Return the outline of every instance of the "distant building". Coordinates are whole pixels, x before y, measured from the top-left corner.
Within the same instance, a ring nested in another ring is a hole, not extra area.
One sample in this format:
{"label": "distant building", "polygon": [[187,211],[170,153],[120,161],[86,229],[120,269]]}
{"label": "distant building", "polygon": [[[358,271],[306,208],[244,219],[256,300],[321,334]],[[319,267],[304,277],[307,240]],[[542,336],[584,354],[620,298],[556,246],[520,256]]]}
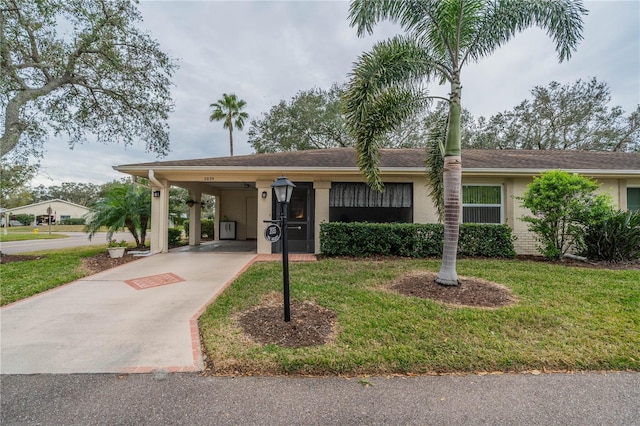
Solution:
{"label": "distant building", "polygon": [[[17,225],[12,218],[17,215],[24,214],[33,215],[35,218],[33,225],[41,224],[58,223],[66,219],[77,218],[82,218],[91,211],[87,207],[59,199],[55,199],[9,209],[5,209],[2,213],[2,227],[6,224],[13,226]],[[49,207],[51,213],[49,216],[48,212]]]}

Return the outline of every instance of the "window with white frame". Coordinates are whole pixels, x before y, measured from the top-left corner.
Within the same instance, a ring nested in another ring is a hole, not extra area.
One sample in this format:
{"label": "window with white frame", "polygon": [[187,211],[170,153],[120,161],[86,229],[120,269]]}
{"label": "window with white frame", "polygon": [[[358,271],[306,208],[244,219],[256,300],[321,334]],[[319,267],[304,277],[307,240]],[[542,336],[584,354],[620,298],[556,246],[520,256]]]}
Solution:
{"label": "window with white frame", "polygon": [[487,185],[477,184],[475,185],[463,185],[462,190],[463,216],[463,223],[482,223],[499,224],[503,223],[503,189],[502,185]]}
{"label": "window with white frame", "polygon": [[627,209],[630,211],[640,211],[640,187],[627,187]]}

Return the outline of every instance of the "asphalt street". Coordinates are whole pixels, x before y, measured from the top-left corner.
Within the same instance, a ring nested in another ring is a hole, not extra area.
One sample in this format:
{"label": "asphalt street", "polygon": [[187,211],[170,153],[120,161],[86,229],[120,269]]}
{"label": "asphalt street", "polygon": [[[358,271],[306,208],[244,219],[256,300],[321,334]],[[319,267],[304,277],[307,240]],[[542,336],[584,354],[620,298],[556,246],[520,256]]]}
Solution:
{"label": "asphalt street", "polygon": [[640,373],[526,374],[369,378],[202,377],[196,373],[168,373],[160,371],[152,374],[1,375],[1,424],[9,425],[311,425],[640,425]]}
{"label": "asphalt street", "polygon": [[[59,234],[64,234],[68,236],[67,238],[32,240],[22,241],[4,242],[0,243],[0,251],[6,254],[10,254],[25,253],[34,251],[58,249],[100,244],[105,244],[105,248],[107,242],[106,233],[101,232],[96,234],[90,241],[87,234],[83,232],[65,232]],[[112,237],[119,241],[123,239],[132,242],[133,238],[129,232],[118,232]],[[39,230],[39,232],[46,233],[46,228]]]}

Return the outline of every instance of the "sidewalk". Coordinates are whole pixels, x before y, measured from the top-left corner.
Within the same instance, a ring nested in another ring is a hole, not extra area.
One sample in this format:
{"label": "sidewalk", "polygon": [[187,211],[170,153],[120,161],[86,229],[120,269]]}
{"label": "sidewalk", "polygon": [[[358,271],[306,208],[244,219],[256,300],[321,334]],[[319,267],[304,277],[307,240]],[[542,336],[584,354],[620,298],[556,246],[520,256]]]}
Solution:
{"label": "sidewalk", "polygon": [[0,332],[0,370],[1,374],[147,372],[159,369],[169,371],[199,371],[202,365],[196,320],[206,305],[255,258],[255,253],[172,253],[151,256],[82,279],[2,308]]}

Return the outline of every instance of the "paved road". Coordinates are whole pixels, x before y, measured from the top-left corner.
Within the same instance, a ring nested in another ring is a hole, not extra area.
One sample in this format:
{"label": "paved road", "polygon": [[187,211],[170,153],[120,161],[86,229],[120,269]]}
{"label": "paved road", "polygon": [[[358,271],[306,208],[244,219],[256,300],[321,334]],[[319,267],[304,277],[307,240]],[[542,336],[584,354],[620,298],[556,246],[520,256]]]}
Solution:
{"label": "paved road", "polygon": [[[90,241],[85,232],[59,232],[68,236],[68,238],[49,239],[37,240],[6,242],[0,243],[0,249],[3,253],[10,254],[24,253],[34,251],[68,248],[82,246],[101,244],[106,244],[106,233],[97,233]],[[116,240],[124,239],[133,243],[133,238],[129,232],[120,232],[113,235]]]}
{"label": "paved road", "polygon": [[612,373],[474,376],[346,379],[342,378],[280,378],[274,377],[216,378],[202,377],[194,373],[157,374],[118,375],[110,374],[78,375],[15,375],[2,376],[1,420],[3,425],[189,425],[519,425],[640,425],[640,373]]}

